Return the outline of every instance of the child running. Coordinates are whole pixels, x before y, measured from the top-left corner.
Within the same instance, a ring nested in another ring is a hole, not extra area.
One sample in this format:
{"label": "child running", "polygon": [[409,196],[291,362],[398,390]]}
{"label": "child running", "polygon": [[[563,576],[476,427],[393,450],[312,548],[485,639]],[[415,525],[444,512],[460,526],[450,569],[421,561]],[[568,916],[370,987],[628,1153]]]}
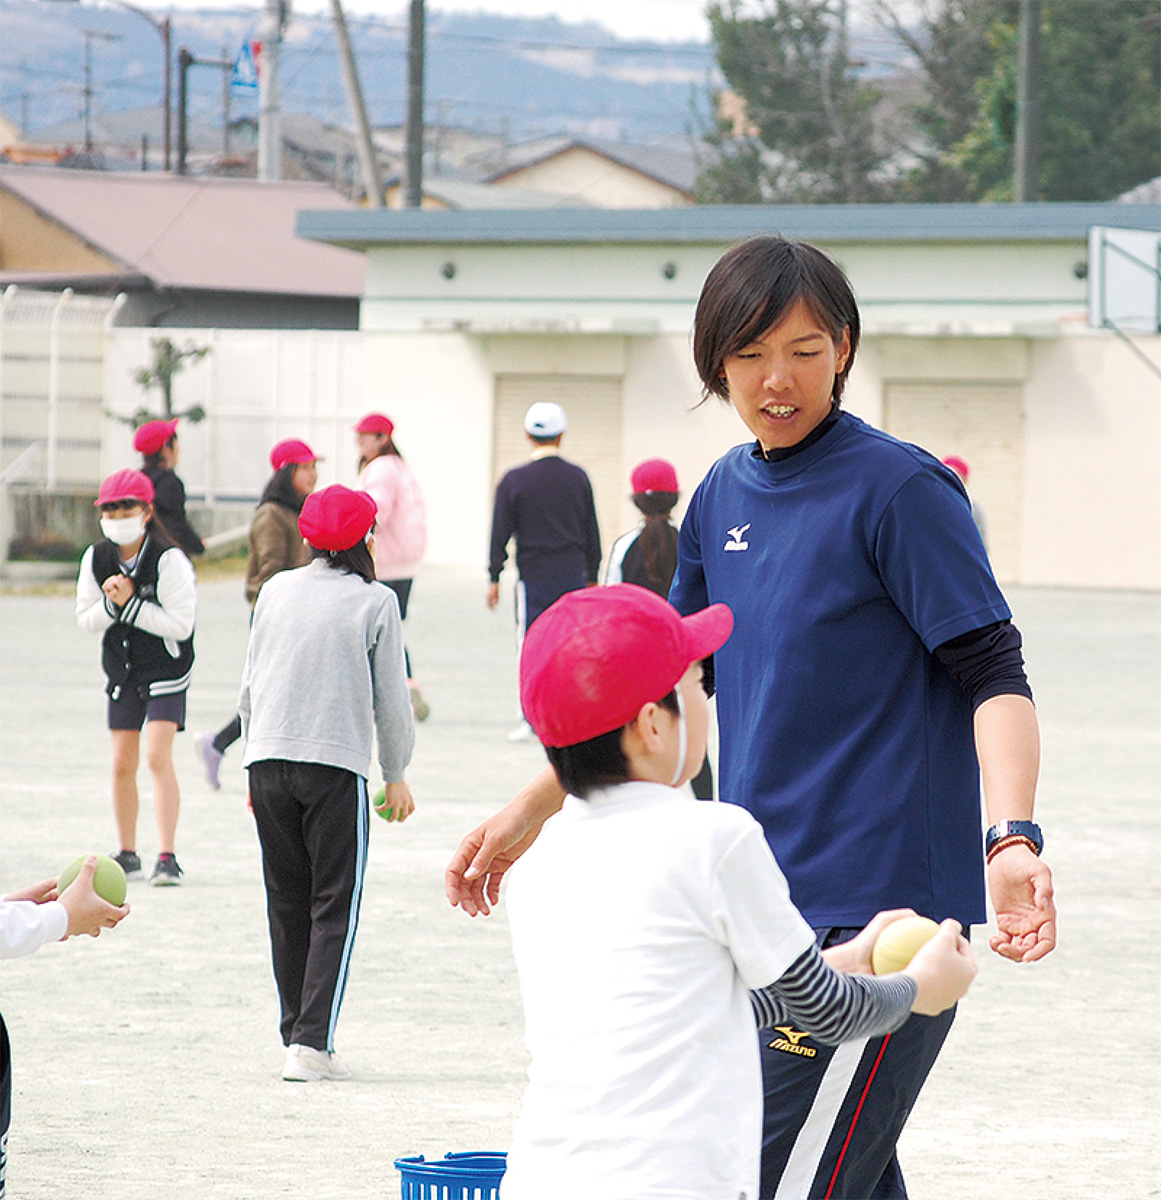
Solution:
{"label": "child running", "polygon": [[788,1026],[830,1043],[892,1031],[913,1011],[935,1014],[964,995],[975,973],[974,958],[956,922],[950,920],[902,973],[870,979],[870,951],[880,930],[911,910],[881,912],[855,940],[820,953],[755,820],[738,805],[699,803],[681,790],[703,759],[709,718],[699,662],[726,643],[734,622],[729,608],[717,603],[685,618],[654,593],[629,583],[569,593],[546,611],[526,635],[520,667],[522,706],[568,796],[510,872],[508,914],[525,1011],[529,1082],[500,1193],[503,1200],[679,1200],[757,1200],[763,1101],[754,1013],[763,1027]]}
{"label": "child running", "polygon": [[160,852],[149,881],[155,886],[177,886],[183,874],[174,852],[181,794],[173,762],[173,738],[185,725],[187,691],[194,657],[193,638],[196,602],[195,574],[189,559],[170,539],[154,514],[154,486],[143,472],[123,468],[102,481],[96,503],[104,539],[86,549],[78,572],[76,615],[81,628],[103,634],[102,665],[107,678],[107,717],[112,739],[112,799],[120,849],[114,856],[130,879],[142,877],[136,837],[139,800],[137,781],[142,727],[146,729],[146,756],[152,783]]}

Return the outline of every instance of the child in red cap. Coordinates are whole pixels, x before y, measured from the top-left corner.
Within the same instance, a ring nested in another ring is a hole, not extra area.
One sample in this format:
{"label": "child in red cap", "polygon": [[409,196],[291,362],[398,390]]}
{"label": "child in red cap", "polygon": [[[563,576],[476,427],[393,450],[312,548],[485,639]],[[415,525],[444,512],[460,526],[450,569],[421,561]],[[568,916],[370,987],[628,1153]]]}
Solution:
{"label": "child in red cap", "polygon": [[108,722],[112,739],[112,799],[120,847],[114,856],[131,879],[143,874],[136,839],[139,798],[137,785],[141,732],[145,728],[147,760],[153,787],[160,853],[149,881],[156,886],[179,885],[182,873],[174,852],[181,793],[173,763],[173,738],[185,725],[187,691],[194,657],[193,636],[196,602],[195,576],[189,560],[155,519],[154,486],[145,473],[125,468],[105,478],[96,499],[103,539],[86,549],[77,578],[77,621],[85,630],[102,633],[102,665],[108,680]]}
{"label": "child in red cap", "polygon": [[242,765],[249,771],[249,791],[262,852],[273,963],[281,1010],[280,1033],[287,1051],[281,1077],[298,1083],[349,1079],[351,1073],[334,1051],[335,1030],[346,985],[358,921],[369,834],[369,767],[374,746],[385,785],[376,809],[387,820],[405,820],[415,807],[404,773],[415,744],[398,605],[393,592],[376,584],[373,558],[376,505],[369,495],[336,484],[306,496],[297,522],[312,551],[310,564],[275,574],[262,586],[255,608],[239,705],[247,745]]}
{"label": "child in red cap", "polygon": [[186,496],[184,486],[175,471],[180,455],[180,445],[176,430],[179,418],[151,420],[136,429],[132,446],[144,457],[141,470],[153,483],[155,492],[154,503],[156,516],[173,542],[189,556],[201,555],[205,548],[201,539],[190,523],[186,514]]}
{"label": "child in red cap", "polygon": [[[634,583],[647,588],[666,599],[677,565],[678,529],[671,515],[680,495],[676,468],[664,458],[650,458],[637,464],[630,475],[631,499],[644,518],[638,526],[619,537],[611,549],[603,583]],[[713,799],[713,775],[708,756],[690,782],[694,795],[700,799]]]}
{"label": "child in red cap", "polygon": [[838,1042],[894,1029],[913,1011],[933,1013],[949,1007],[966,991],[976,970],[969,946],[950,921],[903,973],[870,979],[870,950],[880,930],[909,909],[880,914],[856,940],[821,955],[755,820],[737,805],[698,802],[680,789],[704,758],[708,716],[699,662],[725,644],[734,625],[730,609],[718,603],[685,618],[649,590],[623,584],[569,593],[550,608],[528,631],[520,665],[522,705],[569,797],[509,873],[508,916],[525,1009],[529,1083],[500,1192],[502,1200],[637,1200],[641,1197],[757,1200],[763,1101],[754,1015],[763,1027],[786,1026],[786,1038]]}
{"label": "child in red cap", "polygon": [[[373,412],[365,415],[354,427],[359,473],[356,487],[374,498],[378,511],[375,536],[375,566],[377,579],[394,591],[399,603],[401,620],[406,621],[410,596],[426,547],[426,510],[419,482],[404,459],[394,438],[395,424],[387,415]],[[430,715],[430,707],[413,675],[410,655],[405,645],[405,658],[414,717],[421,722]]]}

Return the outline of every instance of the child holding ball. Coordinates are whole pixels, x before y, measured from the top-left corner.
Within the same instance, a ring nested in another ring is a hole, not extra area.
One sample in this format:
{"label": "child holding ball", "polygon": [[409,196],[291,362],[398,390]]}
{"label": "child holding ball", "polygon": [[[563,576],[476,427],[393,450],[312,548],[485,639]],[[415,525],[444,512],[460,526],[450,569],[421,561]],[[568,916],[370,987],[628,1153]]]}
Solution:
{"label": "child holding ball", "polygon": [[153,484],[143,472],[125,468],[105,478],[96,499],[103,539],[86,549],[78,572],[76,615],[81,628],[102,634],[102,666],[108,680],[108,723],[112,739],[112,794],[120,850],[113,855],[130,879],[143,874],[136,839],[139,798],[137,785],[141,732],[145,729],[147,761],[152,783],[160,851],[149,882],[155,886],[178,886],[183,875],[174,851],[181,796],[173,761],[173,743],[177,731],[184,729],[187,691],[194,657],[193,638],[196,601],[195,574],[189,559],[173,542],[155,514]]}
{"label": "child holding ball", "polygon": [[721,648],[733,628],[732,612],[719,603],[685,618],[647,589],[625,584],[568,593],[528,630],[521,658],[521,703],[568,797],[508,875],[508,915],[525,1010],[529,1082],[500,1192],[502,1200],[638,1200],[643,1196],[757,1200],[763,1101],[754,1011],[762,1027],[791,1026],[829,1044],[892,1031],[913,1011],[934,1015],[964,995],[976,971],[971,949],[950,920],[902,972],[877,979],[869,976],[871,949],[879,932],[909,910],[880,913],[855,940],[820,953],[813,932],[790,901],[788,888],[756,820],[738,805],[697,802],[681,789],[704,758],[709,717],[699,661]]}
{"label": "child holding ball", "polygon": [[286,1050],[282,1079],[295,1082],[344,1081],[352,1074],[334,1050],[335,1031],[348,975],[358,922],[369,835],[368,774],[374,740],[385,788],[376,810],[387,820],[405,821],[415,807],[404,774],[414,746],[414,729],[405,667],[399,606],[394,591],[375,585],[373,530],[378,509],[370,495],[336,484],[306,497],[297,522],[313,553],[309,565],[276,574],[264,584],[256,603],[239,705],[247,745],[242,765],[248,769],[250,798],[262,851],[273,965],[281,1009],[280,1033]]}

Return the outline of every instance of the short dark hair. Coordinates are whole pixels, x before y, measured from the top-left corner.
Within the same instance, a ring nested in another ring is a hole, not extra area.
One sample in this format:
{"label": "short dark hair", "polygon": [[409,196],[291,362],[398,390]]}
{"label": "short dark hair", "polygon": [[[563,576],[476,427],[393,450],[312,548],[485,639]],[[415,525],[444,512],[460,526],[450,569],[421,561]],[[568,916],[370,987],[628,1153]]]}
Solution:
{"label": "short dark hair", "polygon": [[[622,736],[626,727],[621,727],[583,742],[565,747],[545,747],[547,756],[562,785],[570,794],[586,799],[593,790],[629,781],[629,764],[622,747]],[[662,707],[675,714],[679,712],[676,688],[656,702]]]}
{"label": "short dark hair", "polygon": [[366,582],[373,583],[376,579],[374,562],[365,541],[360,539],[353,547],[339,551],[333,551],[312,547],[314,559],[324,558],[330,568],[358,575]]}
{"label": "short dark hair", "polygon": [[855,357],[862,325],[852,287],[840,267],[810,243],[791,241],[775,235],[761,235],[734,246],[713,266],[702,288],[695,314],[692,354],[703,386],[703,396],[729,400],[723,372],[724,359],[744,348],[781,320],[800,299],[838,344],[845,329],[849,330],[850,352],[842,370],[835,378],[832,399],[839,402]]}

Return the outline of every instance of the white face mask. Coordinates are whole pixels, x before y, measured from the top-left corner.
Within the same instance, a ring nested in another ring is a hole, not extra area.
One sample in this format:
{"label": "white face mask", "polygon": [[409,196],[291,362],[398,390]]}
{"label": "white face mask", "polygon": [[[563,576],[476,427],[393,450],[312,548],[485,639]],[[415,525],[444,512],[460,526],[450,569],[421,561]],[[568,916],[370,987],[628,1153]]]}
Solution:
{"label": "white face mask", "polygon": [[100,527],[104,536],[120,546],[132,545],[144,536],[145,528],[145,523],[141,514],[122,518],[106,517],[100,518]]}

